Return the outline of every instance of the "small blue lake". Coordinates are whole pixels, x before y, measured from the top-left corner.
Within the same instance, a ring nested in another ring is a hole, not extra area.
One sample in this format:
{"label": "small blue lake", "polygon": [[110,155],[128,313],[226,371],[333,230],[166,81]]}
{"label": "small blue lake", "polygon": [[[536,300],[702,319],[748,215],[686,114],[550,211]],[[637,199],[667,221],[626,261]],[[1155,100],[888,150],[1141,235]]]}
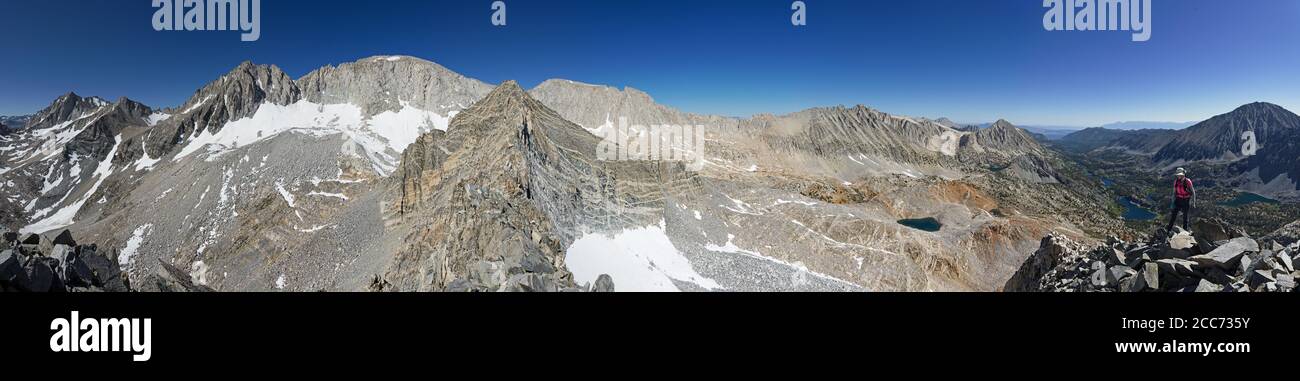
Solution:
{"label": "small blue lake", "polygon": [[931,232],[937,232],[941,230],[942,224],[936,219],[932,217],[927,218],[913,219],[907,219],[899,220],[898,223],[911,228]]}
{"label": "small blue lake", "polygon": [[1134,203],[1127,197],[1121,197],[1116,200],[1125,210],[1122,217],[1126,220],[1137,221],[1145,221],[1154,220],[1158,215]]}

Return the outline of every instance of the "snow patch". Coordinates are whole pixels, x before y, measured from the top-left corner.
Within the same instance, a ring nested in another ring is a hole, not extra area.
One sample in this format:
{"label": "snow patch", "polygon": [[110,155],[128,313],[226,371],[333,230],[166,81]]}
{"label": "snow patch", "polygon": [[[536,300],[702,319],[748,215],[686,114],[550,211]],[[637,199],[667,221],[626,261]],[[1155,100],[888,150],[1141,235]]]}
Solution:
{"label": "snow patch", "polygon": [[401,101],[402,109],[396,112],[386,111],[374,116],[368,121],[370,129],[385,139],[393,150],[399,153],[404,151],[408,146],[416,141],[421,134],[428,132],[430,128],[444,131],[448,129],[450,119],[455,116],[456,112],[451,113],[446,117],[433,112],[421,110],[412,106],[407,102]]}
{"label": "snow patch", "polygon": [[697,273],[686,258],[673,244],[665,232],[665,223],[661,221],[659,225],[624,230],[614,235],[596,234],[586,234],[576,240],[567,250],[565,259],[567,268],[573,273],[575,282],[579,284],[594,283],[599,275],[608,274],[614,279],[617,291],[649,292],[680,291],[672,280],[692,283],[709,290],[722,289],[718,283]]}
{"label": "snow patch", "polygon": [[289,191],[285,189],[283,183],[283,179],[278,179],[275,185],[276,190],[279,192],[282,197],[288,204],[291,208],[295,207],[295,199],[293,195]]}
{"label": "snow patch", "polygon": [[191,263],[191,270],[189,274],[191,277],[192,282],[202,285],[207,285],[207,280],[206,276],[209,268],[202,260]]}
{"label": "snow patch", "polygon": [[145,118],[145,121],[149,127],[153,127],[160,123],[169,119],[173,116],[165,113],[158,112],[150,115]]}
{"label": "snow patch", "polygon": [[[859,287],[856,284],[821,273],[810,270],[800,262],[791,263],[763,255],[755,251],[745,250],[740,248],[733,243],[735,235],[729,234],[727,243],[721,246],[710,244],[706,245],[706,250],[724,253],[740,254],[790,267],[796,270],[796,276],[806,273],[823,279],[856,287]],[[793,222],[802,226],[797,220]]]}
{"label": "snow patch", "polygon": [[422,134],[435,129],[445,131],[458,111],[449,111],[446,116],[416,108],[404,101],[401,110],[384,112],[367,119],[360,108],[351,104],[322,105],[303,100],[290,105],[262,104],[252,116],[226,123],[215,133],[210,128],[206,128],[177,153],[173,160],[179,160],[207,148],[209,162],[226,152],[289,132],[301,133],[318,137],[340,134],[360,146],[376,172],[385,176],[395,171],[402,152]]}
{"label": "snow patch", "polygon": [[202,101],[198,102],[181,112],[181,114],[188,114],[196,110],[200,107],[205,104],[214,97],[211,95],[207,95]]}
{"label": "snow patch", "polygon": [[794,204],[798,204],[802,205],[809,206],[817,205],[817,202],[794,200],[796,201],[789,201],[782,199],[777,199],[774,205]]}
{"label": "snow patch", "polygon": [[147,151],[147,146],[144,139],[141,139],[141,143],[142,157],[136,162],[135,169],[137,171],[145,170],[149,170],[160,161],[160,158],[150,158],[150,157]]}
{"label": "snow patch", "polygon": [[350,200],[346,195],[339,193],[332,193],[316,191],[311,191],[313,192],[308,193],[308,196],[312,196],[329,197],[338,198],[344,200]]}
{"label": "snow patch", "polygon": [[126,246],[120,252],[118,260],[121,268],[127,268],[130,266],[132,258],[136,255],[143,241],[145,235],[152,231],[153,225],[151,224],[146,224],[140,226],[135,229],[131,238],[126,242]]}
{"label": "snow patch", "polygon": [[121,135],[116,135],[115,143],[103,161],[98,164],[93,175],[96,180],[92,186],[78,201],[63,208],[46,218],[21,229],[20,233],[41,233],[68,226],[74,223],[73,219],[83,206],[97,191],[102,184],[112,173],[112,160],[116,153],[122,140]]}

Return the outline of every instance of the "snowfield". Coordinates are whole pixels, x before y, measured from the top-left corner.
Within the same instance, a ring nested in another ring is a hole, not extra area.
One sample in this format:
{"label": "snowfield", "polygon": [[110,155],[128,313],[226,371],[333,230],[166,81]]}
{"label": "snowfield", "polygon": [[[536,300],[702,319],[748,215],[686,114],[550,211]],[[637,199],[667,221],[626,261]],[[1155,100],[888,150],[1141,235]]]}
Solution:
{"label": "snowfield", "polygon": [[587,234],[574,241],[566,253],[565,261],[568,269],[573,273],[575,284],[593,284],[601,274],[608,274],[616,281],[616,291],[645,292],[671,292],[680,291],[672,280],[691,283],[709,290],[722,289],[718,283],[697,273],[690,263],[674,245],[666,234],[664,222],[659,225],[625,230],[615,235]]}
{"label": "snowfield", "polygon": [[341,134],[364,149],[364,155],[380,175],[387,176],[395,170],[400,158],[400,154],[422,134],[436,129],[445,131],[457,111],[450,111],[446,116],[416,108],[405,102],[399,112],[387,111],[369,118],[364,117],[361,108],[351,104],[339,104],[323,105],[304,100],[285,106],[268,103],[262,104],[253,116],[229,122],[215,133],[208,129],[193,137],[173,158],[177,161],[206,149],[210,161],[229,151],[288,132],[296,132],[316,136]]}

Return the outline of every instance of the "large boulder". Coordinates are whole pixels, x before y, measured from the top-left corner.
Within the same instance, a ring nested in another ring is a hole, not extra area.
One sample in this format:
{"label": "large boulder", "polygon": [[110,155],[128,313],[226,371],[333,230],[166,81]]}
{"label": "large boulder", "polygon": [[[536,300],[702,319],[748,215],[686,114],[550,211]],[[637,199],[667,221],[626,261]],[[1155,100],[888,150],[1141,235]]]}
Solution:
{"label": "large boulder", "polygon": [[1189,260],[1171,258],[1169,259],[1163,259],[1156,261],[1158,267],[1163,272],[1178,274],[1184,276],[1192,276],[1197,274],[1194,268],[1197,266],[1197,263]]}
{"label": "large boulder", "polygon": [[1202,293],[1219,292],[1223,291],[1224,287],[1207,280],[1202,279],[1198,284],[1194,292]]}
{"label": "large boulder", "polygon": [[16,284],[26,283],[26,272],[19,254],[15,250],[9,249],[0,251],[0,286],[3,286],[7,289],[12,287],[17,292]]}
{"label": "large boulder", "polygon": [[1258,252],[1260,249],[1258,243],[1254,240],[1249,238],[1241,237],[1232,239],[1220,246],[1210,253],[1191,257],[1190,259],[1202,266],[1215,266],[1226,269],[1231,269],[1237,266],[1242,256],[1248,252]]}
{"label": "large boulder", "polygon": [[53,240],[53,244],[57,245],[76,246],[76,241],[74,240],[70,231],[65,229]]}
{"label": "large boulder", "polygon": [[141,291],[150,292],[213,292],[214,290],[206,285],[196,284],[188,273],[159,259],[159,265],[156,272],[142,281],[140,285]]}
{"label": "large boulder", "polygon": [[1054,234],[1046,237],[1040,242],[1040,248],[1031,255],[1011,277],[1003,287],[1003,292],[1040,292],[1045,291],[1041,284],[1042,278],[1059,264],[1064,257],[1073,253],[1077,250],[1076,245],[1070,239]]}
{"label": "large boulder", "polygon": [[1154,262],[1146,262],[1142,271],[1143,281],[1148,288],[1158,290],[1160,289],[1160,271],[1158,263]]}
{"label": "large boulder", "polygon": [[594,292],[615,292],[615,284],[610,276],[606,274],[601,274],[597,279],[591,291]]}
{"label": "large boulder", "polygon": [[24,264],[24,271],[26,274],[26,282],[22,283],[16,284],[17,288],[23,291],[34,292],[59,292],[66,291],[64,284],[57,274],[56,269],[59,265],[58,260],[47,257],[30,257]]}
{"label": "large boulder", "polygon": [[1201,240],[1209,242],[1219,242],[1242,237],[1248,237],[1245,231],[1229,224],[1223,220],[1218,218],[1199,218],[1192,224],[1192,234]]}
{"label": "large boulder", "polygon": [[1296,221],[1281,228],[1274,232],[1269,234],[1263,238],[1263,240],[1275,242],[1283,246],[1292,245],[1300,243],[1300,221]]}

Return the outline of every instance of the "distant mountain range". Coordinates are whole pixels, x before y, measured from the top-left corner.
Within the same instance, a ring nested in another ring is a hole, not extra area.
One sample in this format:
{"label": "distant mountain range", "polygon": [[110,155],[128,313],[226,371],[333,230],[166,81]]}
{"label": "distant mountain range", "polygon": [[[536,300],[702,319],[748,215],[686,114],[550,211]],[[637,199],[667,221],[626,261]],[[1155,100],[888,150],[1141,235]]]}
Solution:
{"label": "distant mountain range", "polygon": [[[998,289],[1051,228],[1110,230],[1118,222],[1104,219],[1107,197],[1095,198],[1061,156],[1007,120],[970,131],[953,123],[893,115],[864,106],[819,107],[789,114],[735,118],[685,113],[657,103],[645,92],[553,79],[526,91],[512,81],[493,86],[413,56],[382,56],[318,69],[295,80],[275,66],[244,63],[206,84],[179,107],[153,108],[122,97],[114,101],[68,93],[0,140],[0,225],[28,233],[54,233],[71,228],[79,239],[108,248],[135,285],[150,285],[167,267],[185,269],[196,283],[220,290],[368,290],[545,291],[582,289],[605,278],[623,290],[989,290]],[[707,125],[701,170],[686,171],[683,163],[600,159],[595,152],[622,116],[637,125]],[[936,230],[921,230],[899,221],[933,217]]]}
{"label": "distant mountain range", "polygon": [[[27,233],[54,233],[71,228],[80,240],[100,244],[144,290],[173,268],[185,269],[195,283],[219,290],[522,291],[587,290],[593,283],[625,290],[825,291],[830,290],[998,290],[1049,231],[1060,229],[1108,234],[1123,225],[1105,211],[1113,198],[1052,146],[1077,153],[1109,149],[1150,158],[1156,171],[1202,161],[1221,164],[1272,194],[1296,191],[1300,117],[1272,104],[1254,103],[1182,130],[1091,128],[1067,134],[1059,127],[1021,128],[1004,119],[979,126],[894,115],[860,105],[813,108],[789,114],[737,118],[686,113],[658,103],[646,92],[553,79],[527,91],[512,81],[493,86],[413,56],[383,56],[317,69],[295,80],[275,66],[246,62],[206,84],[182,105],[159,110],[123,97],[114,101],[68,93],[32,116],[2,120],[13,129],[0,140],[0,225]],[[621,139],[619,145],[691,150],[684,142],[641,143],[652,127],[619,127],[620,117],[640,126],[708,125],[698,172],[679,162],[602,158],[596,153],[607,139]],[[1262,148],[1256,156],[1234,155],[1246,130],[1255,133]],[[933,218],[936,226],[924,230],[901,221]]]}
{"label": "distant mountain range", "polygon": [[1160,122],[1138,121],[1130,121],[1128,122],[1120,122],[1112,123],[1101,126],[1101,128],[1116,130],[1157,130],[1161,129],[1172,130],[1177,130],[1187,128],[1197,123],[1195,122]]}
{"label": "distant mountain range", "polygon": [[[1300,137],[1300,116],[1272,103],[1257,102],[1242,106],[1234,110],[1180,130],[1119,130],[1103,128],[1093,128],[1073,133],[1062,138],[1057,144],[1061,148],[1077,152],[1087,152],[1099,150],[1118,150],[1133,154],[1149,156],[1157,170],[1168,170],[1178,166],[1189,166],[1199,163],[1210,165],[1226,165],[1225,180],[1232,179],[1244,189],[1250,189],[1271,197],[1288,199],[1300,197],[1296,182],[1300,179]],[[1252,135],[1257,149],[1252,153],[1245,146]]]}
{"label": "distant mountain range", "polygon": [[[1119,130],[1123,131],[1134,130],[1176,130],[1186,128],[1196,123],[1194,122],[1156,122],[1131,121],[1127,122],[1119,122],[1107,124],[1099,127],[1090,127],[1111,130]],[[1049,141],[1053,141],[1060,140],[1069,134],[1089,129],[1088,127],[1050,125],[1020,125],[1019,127],[1036,134]],[[978,123],[965,125],[977,128],[986,128],[993,123]],[[945,117],[939,120],[947,120]]]}

